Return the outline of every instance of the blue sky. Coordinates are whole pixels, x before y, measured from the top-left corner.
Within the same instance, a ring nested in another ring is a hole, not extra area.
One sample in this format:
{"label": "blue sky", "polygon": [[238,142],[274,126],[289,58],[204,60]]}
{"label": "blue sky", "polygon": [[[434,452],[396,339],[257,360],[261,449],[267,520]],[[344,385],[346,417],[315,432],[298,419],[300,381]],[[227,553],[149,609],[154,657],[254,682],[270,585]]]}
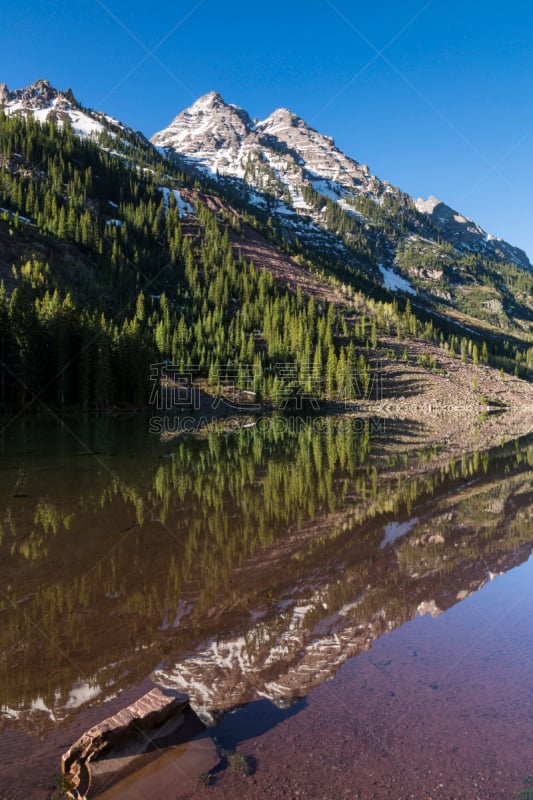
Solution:
{"label": "blue sky", "polygon": [[416,197],[434,194],[488,230],[525,249],[533,260],[533,4],[526,2],[493,3],[488,0],[414,0],[375,2],[352,0],[273,0],[260,4],[214,0],[161,0],[157,3],[116,0],[32,0],[22,4],[10,4],[0,27],[0,80],[17,89],[43,77],[62,90],[70,86],[82,104],[107,112],[150,135],[168,124],[173,117],[200,95],[213,89],[261,119],[280,106],[288,107],[324,133],[333,135],[338,146],[379,175]]}

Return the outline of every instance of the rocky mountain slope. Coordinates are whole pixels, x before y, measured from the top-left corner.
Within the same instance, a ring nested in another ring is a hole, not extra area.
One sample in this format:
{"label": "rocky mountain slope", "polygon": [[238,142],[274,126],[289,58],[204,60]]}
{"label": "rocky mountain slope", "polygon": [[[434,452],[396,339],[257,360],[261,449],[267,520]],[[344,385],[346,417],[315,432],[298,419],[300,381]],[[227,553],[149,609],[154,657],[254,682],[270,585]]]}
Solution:
{"label": "rocky mountain slope", "polygon": [[317,190],[326,188],[324,182],[331,182],[331,189],[356,190],[365,194],[375,192],[382,193],[386,187],[371,176],[368,169],[349,158],[336,148],[332,138],[321,134],[307,126],[304,121],[287,109],[279,109],[262,122],[253,123],[246,111],[226,103],[218,93],[211,92],[198,100],[189,108],[179,114],[167,128],[152,137],[152,142],[168,151],[188,158],[198,166],[212,172],[242,178],[254,175],[254,165],[257,169],[257,183],[261,184],[259,177],[262,161],[264,184],[258,188],[267,188],[268,164],[279,180],[289,191],[308,180]]}
{"label": "rocky mountain slope", "polygon": [[[468,254],[474,252],[486,257],[511,262],[524,269],[533,269],[527,255],[521,250],[483,230],[478,224],[464,217],[433,196],[415,201],[395,187],[371,174],[368,166],[361,164],[338,149],[332,137],[314,130],[302,119],[286,108],[279,108],[263,121],[252,121],[247,112],[235,105],[226,103],[218,93],[210,92],[177,115],[168,127],[154,135],[150,141],[167,155],[212,177],[226,176],[239,179],[258,194],[248,193],[248,199],[275,214],[289,216],[291,211],[306,212],[320,225],[324,223],[324,200],[330,199],[366,228],[372,225],[376,210],[360,207],[367,200],[371,200],[377,208],[388,211],[397,204],[401,207],[407,229],[413,234],[449,242],[459,252]],[[69,123],[77,135],[97,138],[105,133],[115,137],[134,135],[144,137],[107,114],[85,108],[77,101],[71,89],[60,91],[41,78],[24,89],[10,90],[5,83],[0,83],[0,109],[7,115],[30,116],[41,122],[55,118],[59,126]],[[317,198],[304,191],[306,187],[319,194]],[[392,257],[385,247],[384,259]]]}
{"label": "rocky mountain slope", "polygon": [[[177,115],[167,128],[155,134],[151,140],[169,155],[183,160],[212,175],[223,175],[244,180],[250,186],[275,198],[279,202],[270,210],[281,215],[291,208],[309,213],[318,224],[323,220],[323,212],[303,188],[311,188],[325,199],[329,198],[363,225],[372,223],[373,213],[360,207],[361,201],[370,200],[381,210],[397,204],[401,207],[410,233],[436,239],[438,235],[462,253],[476,252],[487,257],[510,261],[526,269],[531,269],[531,264],[523,251],[485,232],[477,225],[458,214],[433,197],[415,202],[397,188],[371,174],[368,167],[347,156],[337,148],[332,137],[324,135],[310,127],[304,120],[285,108],[278,109],[261,122],[252,122],[246,111],[225,102],[219,94],[211,92]],[[267,197],[255,199],[260,204],[267,204]]]}
{"label": "rocky mountain slope", "polygon": [[53,119],[61,126],[67,122],[71,124],[76,133],[83,136],[95,135],[104,131],[108,124],[122,127],[118,121],[103,114],[99,114],[82,108],[75,98],[71,90],[59,91],[52,87],[47,80],[38,80],[26,88],[10,91],[5,83],[0,83],[0,107],[7,116],[17,115],[26,117],[30,116],[41,122]]}
{"label": "rocky mountain slope", "polygon": [[351,271],[355,283],[361,275],[390,290],[418,295],[420,304],[446,314],[452,309],[498,328],[530,331],[533,318],[532,268],[526,253],[491,234],[433,197],[418,201],[372,174],[367,166],[341,152],[332,138],[312,129],[305,121],[287,109],[278,109],[263,121],[252,120],[246,111],[226,102],[213,91],[176,116],[167,128],[155,134],[150,140],[183,169],[216,181],[232,202],[254,208],[256,213],[264,217],[282,241],[302,244],[313,257],[326,251]]}
{"label": "rocky mountain slope", "polygon": [[142,133],[136,131],[106,113],[86,108],[77,100],[71,89],[61,91],[53,87],[47,80],[39,79],[29,86],[21,89],[10,90],[5,83],[0,83],[0,112],[9,117],[32,118],[39,122],[55,121],[59,127],[70,126],[76,135],[96,141],[107,151],[125,158],[140,157],[150,160],[153,149]]}
{"label": "rocky mountain slope", "polygon": [[430,196],[427,200],[417,199],[415,205],[420,212],[426,214],[432,221],[444,239],[450,242],[459,249],[483,253],[507,260],[527,269],[531,269],[531,265],[527,256],[524,251],[511,245],[503,239],[486,232],[475,222],[461,215],[434,196]]}
{"label": "rocky mountain slope", "polygon": [[[0,208],[5,235],[0,235],[0,273],[10,289],[15,285],[13,267],[23,266],[37,249],[54,260],[69,261],[57,277],[52,265],[50,287],[74,294],[87,305],[87,285],[95,286],[95,279],[85,280],[95,261],[86,248],[97,250],[105,285],[95,291],[111,308],[115,284],[126,286],[130,270],[124,270],[124,257],[137,264],[142,249],[142,276],[129,275],[141,289],[152,275],[154,261],[170,264],[149,292],[157,298],[176,284],[172,266],[182,245],[182,232],[191,243],[203,224],[196,215],[200,206],[216,216],[221,235],[226,230],[235,257],[250,260],[277,277],[292,291],[313,284],[313,296],[351,305],[358,294],[357,308],[375,317],[371,302],[389,302],[398,294],[402,312],[408,296],[421,324],[431,323],[455,335],[484,337],[498,357],[516,358],[516,347],[528,349],[533,321],[533,271],[525,253],[494,237],[434,198],[416,201],[338,149],[331,137],[319,133],[288,109],[279,109],[262,121],[252,120],[246,111],[225,102],[219,94],[210,92],[177,116],[168,128],[152,137],[152,141],[106,114],[84,108],[69,90],[59,91],[41,79],[25,89],[12,91],[0,84],[0,116],[5,122],[30,119],[43,123],[55,119],[59,133],[76,133],[87,149],[66,170],[62,186],[69,185],[69,171],[79,170],[84,191],[76,196],[59,185],[6,140],[0,162],[4,174]],[[109,177],[103,182],[99,154],[117,157],[126,171],[118,175],[112,162],[105,167]],[[174,206],[178,212],[170,242],[166,220],[174,219]],[[47,197],[36,199],[44,181],[49,184]],[[109,258],[120,275],[110,280]],[[95,182],[82,167],[98,170]],[[39,137],[36,129],[16,136]],[[514,338],[506,344],[501,331]],[[378,325],[390,332],[383,318]],[[45,205],[56,211],[54,220]],[[6,230],[15,219],[14,231]]]}

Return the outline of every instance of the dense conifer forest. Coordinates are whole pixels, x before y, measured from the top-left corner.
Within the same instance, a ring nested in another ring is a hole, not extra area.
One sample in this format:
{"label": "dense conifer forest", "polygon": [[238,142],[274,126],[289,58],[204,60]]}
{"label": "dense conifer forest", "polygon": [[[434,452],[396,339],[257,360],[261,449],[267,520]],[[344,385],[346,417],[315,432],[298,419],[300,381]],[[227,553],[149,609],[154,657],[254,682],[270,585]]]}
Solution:
{"label": "dense conifer forest", "polygon": [[[198,192],[196,207],[186,226],[181,215],[179,196],[172,189],[180,185],[206,189],[158,155],[142,137],[121,138],[120,145],[110,133],[101,134],[98,141],[77,137],[70,126],[0,115],[0,328],[0,403],[3,408],[33,407],[38,400],[58,407],[69,406],[103,409],[120,404],[142,407],[150,396],[150,365],[169,362],[184,368],[193,364],[207,385],[215,386],[228,371],[239,387],[255,391],[257,398],[280,403],[289,381],[301,392],[328,399],[353,399],[369,389],[373,362],[378,356],[397,357],[396,351],[380,347],[380,336],[416,337],[441,345],[465,360],[488,362],[525,377],[533,361],[533,350],[512,339],[498,341],[473,332],[468,334],[445,320],[439,323],[405,299],[397,299],[380,288],[371,300],[366,293],[368,279],[346,270],[326,254],[315,254],[286,244],[268,222],[248,209],[239,211],[272,241],[312,267],[334,286],[341,281],[361,312],[349,315],[341,307],[295,292],[242,258],[231,244],[229,232],[240,228],[238,212],[223,219],[207,209]],[[331,204],[329,225],[342,229],[363,261],[371,257],[353,219]]]}

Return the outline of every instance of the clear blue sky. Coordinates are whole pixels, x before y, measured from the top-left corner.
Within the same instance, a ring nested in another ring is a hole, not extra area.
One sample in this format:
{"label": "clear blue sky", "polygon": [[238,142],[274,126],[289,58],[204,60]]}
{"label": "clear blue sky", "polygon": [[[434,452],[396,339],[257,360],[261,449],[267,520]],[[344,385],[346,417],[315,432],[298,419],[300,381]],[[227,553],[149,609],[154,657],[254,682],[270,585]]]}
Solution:
{"label": "clear blue sky", "polygon": [[214,0],[161,0],[157,3],[116,0],[32,0],[5,8],[0,27],[0,80],[17,89],[43,77],[60,89],[71,87],[83,105],[105,111],[150,135],[168,124],[173,117],[201,94],[214,90],[261,119],[280,106],[289,107],[322,132],[332,135],[340,147],[380,176],[415,196],[434,194],[490,231],[525,249],[533,260],[533,3],[523,1],[495,2],[488,0],[364,0],[273,0],[259,4]]}

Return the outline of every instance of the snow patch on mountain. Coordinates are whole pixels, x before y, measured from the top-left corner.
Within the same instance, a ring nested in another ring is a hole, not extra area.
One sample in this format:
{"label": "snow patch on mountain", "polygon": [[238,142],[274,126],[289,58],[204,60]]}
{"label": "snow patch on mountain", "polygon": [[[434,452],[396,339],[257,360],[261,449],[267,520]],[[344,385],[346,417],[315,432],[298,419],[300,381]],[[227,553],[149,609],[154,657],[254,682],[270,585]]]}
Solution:
{"label": "snow patch on mountain", "polygon": [[431,195],[425,200],[422,198],[418,198],[415,202],[416,207],[420,212],[425,214],[432,215],[436,207],[442,204],[442,201],[436,197]]}
{"label": "snow patch on mountain", "polygon": [[[17,217],[16,213],[7,209],[0,207],[0,214],[4,214],[12,218],[13,218]],[[32,220],[24,216],[18,215],[18,220],[26,223],[28,223]]]}
{"label": "snow patch on mountain", "polygon": [[378,264],[378,268],[383,278],[384,287],[392,291],[402,291],[414,295],[416,294],[416,290],[412,286],[409,281],[391,269],[387,268],[382,264]]}
{"label": "snow patch on mountain", "polygon": [[166,187],[159,187],[159,189],[163,195],[165,207],[168,208],[170,195],[173,194],[175,199],[176,204],[180,218],[181,218],[187,215],[194,215],[195,213],[194,209],[191,204],[184,200],[180,194],[179,190],[175,189],[171,190]]}

